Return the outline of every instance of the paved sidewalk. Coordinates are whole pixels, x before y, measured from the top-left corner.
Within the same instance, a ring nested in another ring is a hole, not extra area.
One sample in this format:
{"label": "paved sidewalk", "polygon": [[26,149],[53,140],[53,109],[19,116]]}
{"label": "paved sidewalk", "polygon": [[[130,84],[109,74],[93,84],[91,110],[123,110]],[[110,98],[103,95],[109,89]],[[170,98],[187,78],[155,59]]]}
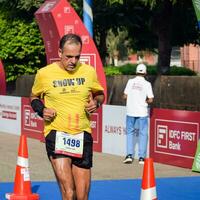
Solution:
{"label": "paved sidewalk", "polygon": [[[123,164],[123,157],[107,154],[94,152],[94,166],[92,169],[92,179],[95,180],[123,179],[134,179],[142,177],[143,170],[143,166],[138,164],[138,161],[136,160],[131,164]],[[13,182],[15,174],[16,161],[18,154],[19,136],[9,134],[5,133],[0,133],[0,182]],[[37,140],[28,138],[29,161],[31,181],[55,181],[54,175],[46,154],[44,143],[42,143]],[[180,177],[189,176],[200,176],[200,173],[192,172],[191,169],[187,169],[173,166],[156,163],[154,163],[154,169],[156,177],[175,177],[182,176]]]}

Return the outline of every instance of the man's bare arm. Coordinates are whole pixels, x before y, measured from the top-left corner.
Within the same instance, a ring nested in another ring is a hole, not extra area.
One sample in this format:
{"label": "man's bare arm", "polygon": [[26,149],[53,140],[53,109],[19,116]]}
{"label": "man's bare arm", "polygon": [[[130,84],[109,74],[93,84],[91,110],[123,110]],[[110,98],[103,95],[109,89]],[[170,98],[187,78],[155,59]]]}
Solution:
{"label": "man's bare arm", "polygon": [[153,102],[153,98],[147,98],[146,101],[149,105],[150,104]]}
{"label": "man's bare arm", "polygon": [[125,94],[123,94],[122,99],[126,100],[127,99],[127,95]]}
{"label": "man's bare arm", "polygon": [[103,103],[105,99],[105,96],[103,91],[97,91],[99,92],[92,94],[91,92],[88,98],[88,102],[85,106],[86,112],[91,113],[98,109]]}

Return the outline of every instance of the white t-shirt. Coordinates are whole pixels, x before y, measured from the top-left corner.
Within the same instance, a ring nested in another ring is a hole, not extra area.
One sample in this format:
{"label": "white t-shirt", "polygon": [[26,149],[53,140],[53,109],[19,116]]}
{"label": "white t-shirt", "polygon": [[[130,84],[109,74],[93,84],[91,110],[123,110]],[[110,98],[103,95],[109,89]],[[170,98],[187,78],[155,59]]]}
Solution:
{"label": "white t-shirt", "polygon": [[145,79],[144,77],[140,76],[136,76],[135,78],[131,79],[129,79],[125,88],[124,93],[125,94],[127,95],[126,107],[128,116],[139,117],[143,117],[148,116],[148,104],[146,103],[146,99],[148,98],[152,98],[154,97],[152,89],[151,83],[146,80]]}

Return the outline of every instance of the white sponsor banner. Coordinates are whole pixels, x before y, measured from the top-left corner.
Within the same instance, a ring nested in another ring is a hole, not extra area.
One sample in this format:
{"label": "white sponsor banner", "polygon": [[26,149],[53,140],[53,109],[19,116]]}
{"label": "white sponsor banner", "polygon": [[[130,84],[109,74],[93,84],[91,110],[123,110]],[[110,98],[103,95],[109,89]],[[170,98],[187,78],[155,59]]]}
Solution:
{"label": "white sponsor banner", "polygon": [[102,141],[102,152],[104,153],[108,153],[116,155],[124,156],[126,153],[126,129],[125,125],[126,117],[126,108],[123,106],[103,105],[103,114]]}
{"label": "white sponsor banner", "polygon": [[[123,106],[103,105],[103,125],[102,130],[103,134],[102,139],[102,152],[104,153],[108,153],[116,155],[125,156],[126,154],[126,108],[127,107]],[[138,148],[136,143],[135,145],[135,158],[139,157],[138,156]]]}
{"label": "white sponsor banner", "polygon": [[[126,155],[126,107],[124,106],[107,105],[103,105],[103,114],[102,135],[102,151],[103,153],[107,153],[115,155],[124,156]],[[134,149],[133,156],[136,159],[138,159],[138,152],[139,132],[137,128],[134,133],[133,140]],[[148,158],[149,152],[149,141],[148,139],[147,156]]]}
{"label": "white sponsor banner", "polygon": [[0,95],[0,128],[1,132],[4,132],[19,135],[21,134],[21,97],[6,96]]}

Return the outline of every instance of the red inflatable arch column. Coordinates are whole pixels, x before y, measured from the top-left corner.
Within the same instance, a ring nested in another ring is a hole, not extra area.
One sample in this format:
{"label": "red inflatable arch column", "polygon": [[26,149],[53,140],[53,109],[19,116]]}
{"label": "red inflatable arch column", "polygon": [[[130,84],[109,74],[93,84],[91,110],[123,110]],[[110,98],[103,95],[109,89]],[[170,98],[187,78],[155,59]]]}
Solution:
{"label": "red inflatable arch column", "polygon": [[6,81],[4,67],[2,62],[0,59],[0,95],[6,95]]}

